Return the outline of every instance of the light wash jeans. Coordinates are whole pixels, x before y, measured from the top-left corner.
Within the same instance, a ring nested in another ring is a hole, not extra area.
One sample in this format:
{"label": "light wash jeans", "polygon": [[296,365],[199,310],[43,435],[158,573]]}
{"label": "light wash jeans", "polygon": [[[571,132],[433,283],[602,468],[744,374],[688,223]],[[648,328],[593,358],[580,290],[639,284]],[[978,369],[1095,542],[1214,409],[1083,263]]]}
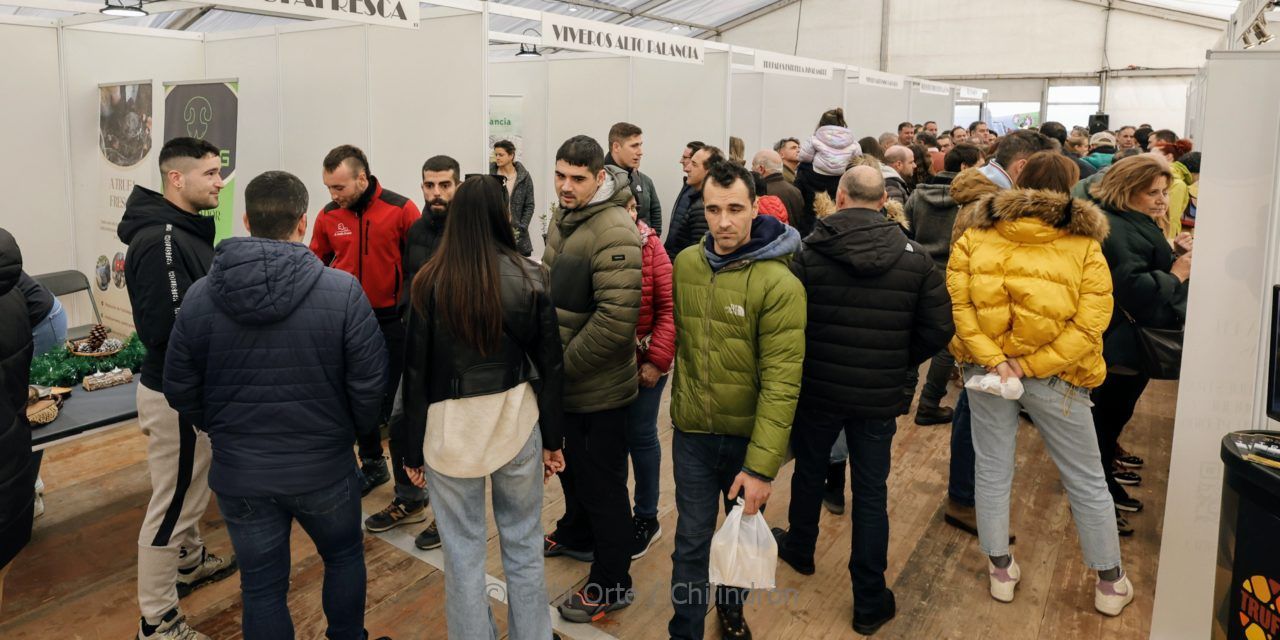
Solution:
{"label": "light wash jeans", "polygon": [[[1023,378],[1024,394],[1020,400],[1012,401],[982,392],[968,393],[972,417],[972,439],[976,458],[975,493],[980,547],[989,557],[1009,554],[1008,536],[1010,495],[1015,466],[1016,442],[1020,408],[1029,414],[1058,470],[1070,502],[1085,562],[1090,568],[1101,571],[1118,567],[1121,562],[1114,504],[1105,482],[1093,422],[1089,392],[1055,377],[1048,379]],[[986,373],[981,367],[965,366],[965,379]]]}
{"label": "light wash jeans", "polygon": [[[539,427],[535,425],[525,446],[511,461],[491,474],[494,516],[500,538],[509,614],[509,637],[513,640],[547,640],[552,632],[544,573],[542,522],[543,484],[542,443]],[[442,540],[445,559],[448,637],[452,640],[494,640],[499,636],[488,598],[501,587],[486,584],[485,573],[487,543],[485,505],[486,478],[455,478],[437,473],[427,464],[425,472],[431,491],[434,513]]]}
{"label": "light wash jeans", "polygon": [[832,447],[829,457],[829,463],[831,465],[844,463],[848,460],[850,455],[844,430],[841,430],[838,437]]}
{"label": "light wash jeans", "polygon": [[53,306],[48,316],[32,329],[34,347],[33,358],[41,356],[56,348],[62,347],[67,339],[67,318],[64,309],[59,300],[55,297]]}

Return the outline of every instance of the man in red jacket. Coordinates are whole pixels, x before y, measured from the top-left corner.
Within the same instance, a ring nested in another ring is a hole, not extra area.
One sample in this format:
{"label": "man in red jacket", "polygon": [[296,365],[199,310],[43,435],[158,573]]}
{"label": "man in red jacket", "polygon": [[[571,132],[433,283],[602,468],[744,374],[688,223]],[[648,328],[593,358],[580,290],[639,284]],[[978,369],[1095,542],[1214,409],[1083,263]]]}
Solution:
{"label": "man in red jacket", "polygon": [[[328,266],[348,272],[358,279],[374,311],[388,349],[388,379],[381,410],[380,423],[386,423],[403,368],[404,327],[396,303],[405,284],[402,269],[402,255],[410,226],[420,218],[420,212],[412,200],[384,188],[370,172],[368,160],[363,151],[351,145],[341,145],[329,152],[323,162],[323,180],[333,200],[317,215],[309,248]],[[379,429],[358,438],[359,452],[364,480],[363,495],[390,479],[383,455]]]}

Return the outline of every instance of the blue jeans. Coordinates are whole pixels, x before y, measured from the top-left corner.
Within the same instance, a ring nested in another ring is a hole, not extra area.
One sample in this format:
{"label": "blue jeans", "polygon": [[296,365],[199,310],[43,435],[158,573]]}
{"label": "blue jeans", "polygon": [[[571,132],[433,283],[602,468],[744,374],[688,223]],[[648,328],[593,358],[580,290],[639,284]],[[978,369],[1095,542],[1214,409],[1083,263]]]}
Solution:
{"label": "blue jeans", "polygon": [[[509,608],[509,637],[513,640],[546,640],[552,633],[544,573],[541,518],[543,498],[542,438],[536,424],[524,447],[514,458],[488,476],[492,484],[492,500],[507,585],[505,593]],[[496,586],[486,585],[486,477],[456,478],[436,472],[428,464],[424,470],[432,489],[433,509],[444,546],[448,637],[452,640],[491,640],[497,638],[497,628],[488,597]]]}
{"label": "blue jeans", "polygon": [[959,395],[953,415],[950,445],[950,458],[948,492],[949,498],[962,505],[971,507],[975,505],[975,461],[971,425],[971,414],[967,392],[965,388]]}
{"label": "blue jeans", "polygon": [[[709,434],[687,434],[675,427],[672,444],[673,470],[678,518],[674,545],[671,595],[674,612],[668,630],[670,637],[677,640],[700,640],[703,636],[705,619],[710,598],[708,574],[711,542],[717,522],[717,510],[720,505],[728,512],[733,505],[727,494],[744,463],[749,440],[741,437]],[[716,605],[740,609],[747,600],[748,590],[719,586],[716,591]]]}
{"label": "blue jeans", "polygon": [[844,464],[849,458],[849,449],[846,436],[843,430],[841,430],[831,449],[829,457],[829,464]]}
{"label": "blue jeans", "polygon": [[[1113,501],[1106,484],[1093,423],[1089,391],[1056,378],[1045,379],[1023,378],[1024,395],[1015,402],[980,391],[968,396],[973,418],[973,442],[976,460],[976,507],[980,544],[983,552],[990,556],[1008,555],[1009,500],[1015,466],[1017,434],[1020,408],[1029,414],[1058,470],[1070,502],[1085,562],[1091,568],[1100,571],[1120,567],[1121,560]],[[985,369],[968,366],[964,378],[985,374]]]}
{"label": "blue jeans", "polygon": [[261,497],[237,497],[217,495],[218,503],[239,562],[243,605],[242,631],[245,639],[283,640],[295,637],[287,603],[290,577],[290,534],[293,520],[297,521],[312,540],[324,564],[322,605],[328,624],[326,637],[332,640],[362,640],[364,636],[364,618],[366,577],[360,500],[362,477],[354,466],[352,472],[336,483],[314,492],[293,496]]}
{"label": "blue jeans", "polygon": [[890,471],[892,439],[896,432],[896,422],[893,418],[857,419],[802,407],[797,411],[791,435],[791,447],[796,459],[788,515],[789,529],[785,542],[788,553],[810,560],[814,557],[829,451],[838,434],[844,434],[849,445],[852,503],[851,507],[852,529],[849,569],[851,577],[855,613],[872,613],[884,609],[888,597],[884,577],[889,539],[889,521],[887,511],[887,479]]}
{"label": "blue jeans", "polygon": [[639,387],[639,395],[630,408],[627,438],[635,479],[633,516],[637,518],[656,518],[659,493],[660,467],[662,458],[657,429],[657,423],[662,395],[670,375],[662,375],[653,388]]}
{"label": "blue jeans", "polygon": [[32,329],[32,333],[34,344],[33,358],[43,355],[54,349],[63,345],[67,339],[67,319],[64,309],[58,300],[54,297],[54,305],[48,316]]}

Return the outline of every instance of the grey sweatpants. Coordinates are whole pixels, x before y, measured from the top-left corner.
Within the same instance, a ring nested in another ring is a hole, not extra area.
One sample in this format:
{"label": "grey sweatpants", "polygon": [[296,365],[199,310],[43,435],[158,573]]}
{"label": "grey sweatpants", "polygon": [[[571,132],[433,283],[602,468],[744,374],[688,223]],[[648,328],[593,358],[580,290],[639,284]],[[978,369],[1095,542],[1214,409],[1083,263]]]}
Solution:
{"label": "grey sweatpants", "polygon": [[151,624],[157,624],[167,612],[177,607],[179,601],[176,585],[179,568],[191,568],[202,560],[204,543],[199,532],[199,519],[205,512],[210,496],[208,473],[211,457],[210,441],[207,435],[188,424],[180,424],[178,414],[168,404],[163,394],[141,385],[137,388],[138,420],[143,434],[147,437],[148,463],[152,486],[152,495],[139,536],[138,575],[138,600],[142,616]]}

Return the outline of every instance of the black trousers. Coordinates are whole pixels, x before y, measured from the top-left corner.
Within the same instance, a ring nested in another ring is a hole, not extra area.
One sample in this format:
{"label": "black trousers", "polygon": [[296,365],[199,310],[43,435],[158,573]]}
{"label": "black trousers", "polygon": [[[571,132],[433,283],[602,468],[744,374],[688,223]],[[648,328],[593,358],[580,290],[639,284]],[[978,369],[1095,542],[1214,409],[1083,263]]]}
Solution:
{"label": "black trousers", "polygon": [[1113,466],[1119,436],[1132,417],[1137,403],[1151,379],[1144,374],[1130,375],[1108,374],[1105,381],[1091,392],[1091,399],[1094,405],[1092,412],[1101,460],[1109,490],[1114,495],[1126,495],[1123,489],[1113,478]]}
{"label": "black trousers", "polygon": [[[396,390],[400,383],[405,357],[405,325],[397,315],[386,318],[379,318],[379,323],[388,351],[388,375],[378,424],[386,424],[390,416]],[[363,434],[358,437],[358,445],[359,455],[362,460],[382,458],[381,431],[376,429],[367,434]],[[403,458],[392,450],[393,467],[400,467],[395,461]]]}
{"label": "black trousers", "polygon": [[564,421],[566,470],[560,474],[565,496],[565,515],[559,521],[553,537],[559,543],[572,549],[593,550],[595,555],[588,582],[589,594],[613,602],[621,599],[631,587],[630,567],[634,533],[630,500],[627,484],[628,467],[627,426],[629,406],[592,413],[564,413]]}

